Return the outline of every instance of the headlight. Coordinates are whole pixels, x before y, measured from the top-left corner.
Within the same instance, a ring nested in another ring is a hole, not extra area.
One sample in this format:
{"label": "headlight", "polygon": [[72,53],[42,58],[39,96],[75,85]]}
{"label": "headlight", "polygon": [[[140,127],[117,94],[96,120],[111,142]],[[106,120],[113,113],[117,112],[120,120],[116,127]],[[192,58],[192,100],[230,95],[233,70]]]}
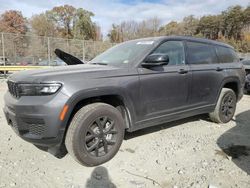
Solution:
{"label": "headlight", "polygon": [[33,96],[50,95],[56,93],[61,87],[62,85],[59,83],[46,83],[42,84],[18,84],[18,94],[21,96]]}

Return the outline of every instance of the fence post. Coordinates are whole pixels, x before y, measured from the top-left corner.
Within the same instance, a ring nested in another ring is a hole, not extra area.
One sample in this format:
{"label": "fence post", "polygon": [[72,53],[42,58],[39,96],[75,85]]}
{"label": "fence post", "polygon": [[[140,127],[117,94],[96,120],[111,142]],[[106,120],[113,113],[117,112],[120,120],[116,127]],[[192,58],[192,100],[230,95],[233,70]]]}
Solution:
{"label": "fence post", "polygon": [[97,55],[96,48],[96,44],[93,40],[93,49],[94,53],[92,57],[91,58],[91,59],[95,57]]}
{"label": "fence post", "polygon": [[50,38],[48,36],[47,38],[48,42],[47,40],[48,46],[48,64],[50,67]]}
{"label": "fence post", "polygon": [[[3,58],[4,66],[6,66],[5,57],[5,48],[4,41],[4,37],[3,33],[1,33],[2,47],[2,54]],[[6,77],[6,72],[4,69],[4,77]]]}
{"label": "fence post", "polygon": [[83,57],[82,58],[83,62],[85,62],[85,44],[83,39],[83,43],[81,44],[83,44],[82,53]]}

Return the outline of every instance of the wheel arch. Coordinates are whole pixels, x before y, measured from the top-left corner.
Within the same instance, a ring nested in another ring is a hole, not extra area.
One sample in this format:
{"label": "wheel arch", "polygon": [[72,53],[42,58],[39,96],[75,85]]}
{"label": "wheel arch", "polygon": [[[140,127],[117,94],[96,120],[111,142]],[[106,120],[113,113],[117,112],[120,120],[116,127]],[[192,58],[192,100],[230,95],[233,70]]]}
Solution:
{"label": "wheel arch", "polygon": [[102,102],[108,104],[117,108],[121,113],[125,121],[125,125],[126,125],[125,129],[129,129],[133,124],[134,120],[134,110],[132,104],[130,100],[127,96],[122,95],[121,92],[118,91],[113,88],[113,89],[105,90],[95,90],[97,89],[86,91],[82,91],[77,93],[70,98],[66,104],[69,106],[67,114],[65,117],[64,123],[65,133],[67,132],[67,129],[75,113],[82,107],[88,104],[94,103],[97,102]]}
{"label": "wheel arch", "polygon": [[241,88],[241,84],[239,78],[235,77],[232,77],[228,78],[224,80],[223,81],[220,88],[220,91],[217,96],[217,100],[215,101],[218,101],[219,96],[223,88],[226,88],[231,89],[235,92],[237,100],[239,99],[240,90]]}
{"label": "wheel arch", "polygon": [[239,91],[238,84],[235,80],[234,82],[228,82],[224,84],[223,88],[226,88],[231,89],[235,92],[236,96],[237,99],[238,97]]}

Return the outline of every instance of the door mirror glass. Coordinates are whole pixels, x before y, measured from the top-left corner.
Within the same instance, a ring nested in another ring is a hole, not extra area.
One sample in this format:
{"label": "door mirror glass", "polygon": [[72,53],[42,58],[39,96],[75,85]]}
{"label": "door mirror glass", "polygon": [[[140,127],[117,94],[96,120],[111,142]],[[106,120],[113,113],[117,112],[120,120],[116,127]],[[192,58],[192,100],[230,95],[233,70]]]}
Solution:
{"label": "door mirror glass", "polygon": [[147,56],[142,64],[144,66],[152,66],[167,65],[169,61],[169,56],[165,54],[152,54],[148,56]]}

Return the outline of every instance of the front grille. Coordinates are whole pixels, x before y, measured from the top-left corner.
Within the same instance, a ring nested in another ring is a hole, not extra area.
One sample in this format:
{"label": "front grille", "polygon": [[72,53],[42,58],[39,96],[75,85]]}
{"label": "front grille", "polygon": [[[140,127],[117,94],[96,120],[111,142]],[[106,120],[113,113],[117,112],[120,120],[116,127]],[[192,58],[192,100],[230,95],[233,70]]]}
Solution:
{"label": "front grille", "polygon": [[45,130],[45,125],[43,124],[30,124],[29,127],[29,133],[34,135],[38,135],[39,136],[43,134]]}
{"label": "front grille", "polygon": [[46,130],[46,126],[44,121],[43,119],[33,118],[22,118],[22,121],[26,123],[25,124],[29,127],[27,127],[29,133],[33,135],[41,136],[44,132]]}
{"label": "front grille", "polygon": [[7,81],[8,89],[11,95],[17,98],[19,98],[18,85],[18,84],[12,81],[9,80]]}

